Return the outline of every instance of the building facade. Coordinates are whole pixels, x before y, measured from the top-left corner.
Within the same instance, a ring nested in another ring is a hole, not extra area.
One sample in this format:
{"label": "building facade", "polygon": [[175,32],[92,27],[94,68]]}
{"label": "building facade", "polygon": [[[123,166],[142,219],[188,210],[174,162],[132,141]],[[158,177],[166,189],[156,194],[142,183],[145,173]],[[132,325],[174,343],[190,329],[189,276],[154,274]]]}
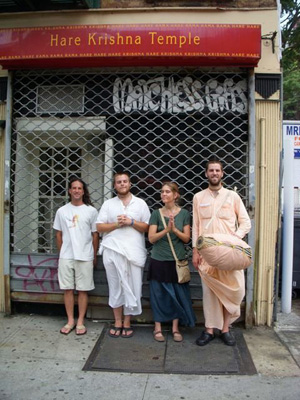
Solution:
{"label": "building facade", "polygon": [[[247,270],[247,292],[242,313],[246,324],[272,324],[275,293],[274,288],[277,266],[276,251],[278,226],[279,166],[281,148],[280,55],[279,14],[277,1],[252,2],[232,1],[221,9],[216,2],[194,2],[142,1],[101,1],[101,8],[82,11],[15,13],[1,14],[0,47],[1,78],[8,88],[2,104],[5,124],[0,138],[2,158],[0,172],[3,183],[1,220],[3,235],[1,290],[1,309],[10,312],[12,302],[63,302],[57,283],[57,254],[52,226],[56,209],[66,202],[67,184],[70,177],[77,174],[88,183],[94,205],[99,209],[104,200],[113,196],[112,177],[116,171],[125,170],[131,173],[134,192],[146,201],[152,210],[160,206],[160,187],[163,180],[175,180],[180,186],[183,206],[191,211],[193,194],[205,187],[204,165],[213,155],[222,160],[225,166],[224,186],[238,191],[245,203],[254,225],[248,239],[254,250],[254,265]],[[91,293],[89,316],[106,316],[107,288],[101,258],[95,272],[96,289]],[[201,284],[198,274],[194,271],[191,285],[194,308],[201,313]],[[145,278],[143,295],[145,321],[150,319],[147,283]]]}

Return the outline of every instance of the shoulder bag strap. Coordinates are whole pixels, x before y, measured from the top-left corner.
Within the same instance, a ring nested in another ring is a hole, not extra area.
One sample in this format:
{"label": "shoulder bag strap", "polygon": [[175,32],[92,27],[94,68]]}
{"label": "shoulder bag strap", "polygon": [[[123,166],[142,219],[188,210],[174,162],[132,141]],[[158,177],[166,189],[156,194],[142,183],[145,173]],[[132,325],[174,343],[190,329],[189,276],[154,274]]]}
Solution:
{"label": "shoulder bag strap", "polygon": [[[167,235],[169,243],[173,256],[176,261],[178,261],[178,259],[175,252],[171,238],[169,233],[167,233]],[[167,227],[166,228],[166,223],[164,217],[162,213],[162,209],[159,209],[159,214],[160,212],[161,219],[163,223],[164,228],[166,229]]]}
{"label": "shoulder bag strap", "polygon": [[223,205],[224,205],[230,194],[230,190],[228,190],[227,194],[224,200],[218,208],[216,212],[209,221],[204,229],[204,231],[206,231],[219,212]]}

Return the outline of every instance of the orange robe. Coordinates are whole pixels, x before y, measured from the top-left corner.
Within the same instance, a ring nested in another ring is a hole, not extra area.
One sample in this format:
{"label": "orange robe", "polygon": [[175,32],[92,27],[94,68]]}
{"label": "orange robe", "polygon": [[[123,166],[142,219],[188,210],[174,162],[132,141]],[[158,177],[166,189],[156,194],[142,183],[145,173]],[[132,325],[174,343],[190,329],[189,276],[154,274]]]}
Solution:
{"label": "orange robe", "polygon": [[[203,190],[195,195],[193,201],[193,247],[195,247],[197,239],[202,233],[233,233],[242,239],[251,230],[251,222],[242,200],[236,192],[228,190],[222,187],[219,191],[214,192],[209,189]],[[203,305],[206,328],[216,328],[222,330],[224,321],[223,316],[223,305],[231,315],[231,323],[237,319],[240,315],[240,305],[245,293],[245,282],[243,270],[233,271],[228,271],[220,270],[209,265],[203,260],[199,267],[199,272],[202,280],[203,296]],[[212,217],[214,218],[207,228],[207,226]]]}

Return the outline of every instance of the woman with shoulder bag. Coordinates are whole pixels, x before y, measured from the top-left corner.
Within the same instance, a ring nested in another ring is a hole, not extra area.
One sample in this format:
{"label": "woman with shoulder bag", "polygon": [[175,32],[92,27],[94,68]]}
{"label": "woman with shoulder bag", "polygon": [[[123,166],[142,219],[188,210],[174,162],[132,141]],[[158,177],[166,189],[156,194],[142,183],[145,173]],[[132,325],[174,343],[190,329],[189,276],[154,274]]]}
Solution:
{"label": "woman with shoulder bag", "polygon": [[189,283],[178,283],[179,278],[176,269],[176,259],[181,260],[185,259],[185,250],[184,245],[190,241],[190,215],[188,211],[179,207],[178,202],[180,196],[178,186],[175,182],[167,182],[162,185],[161,194],[161,198],[164,205],[162,209],[153,211],[150,219],[148,236],[149,240],[153,245],[151,253],[148,276],[150,283],[150,299],[155,325],[153,334],[156,341],[161,342],[165,341],[160,324],[164,322],[172,321],[172,331],[174,342],[180,342],[184,339],[179,331],[179,324],[192,327],[195,326],[195,315],[192,306],[189,287]]}

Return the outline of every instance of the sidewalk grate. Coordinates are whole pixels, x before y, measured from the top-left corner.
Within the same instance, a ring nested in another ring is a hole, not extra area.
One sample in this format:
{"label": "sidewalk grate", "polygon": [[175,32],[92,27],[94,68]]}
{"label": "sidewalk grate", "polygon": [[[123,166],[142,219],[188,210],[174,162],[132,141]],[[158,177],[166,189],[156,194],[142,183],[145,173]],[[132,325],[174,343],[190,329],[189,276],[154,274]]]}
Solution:
{"label": "sidewalk grate", "polygon": [[243,330],[239,328],[234,328],[233,332],[238,345],[231,347],[225,346],[218,337],[206,346],[202,347],[195,345],[196,338],[200,335],[201,329],[197,328],[180,328],[185,340],[180,343],[174,343],[171,331],[167,329],[163,330],[166,340],[162,343],[155,342],[152,334],[153,326],[138,325],[134,327],[134,338],[111,338],[108,334],[109,326],[107,325],[103,330],[83,369],[87,371],[103,371],[137,373],[177,374],[216,375],[230,374],[235,375],[253,375],[257,373],[250,354],[243,336]]}

